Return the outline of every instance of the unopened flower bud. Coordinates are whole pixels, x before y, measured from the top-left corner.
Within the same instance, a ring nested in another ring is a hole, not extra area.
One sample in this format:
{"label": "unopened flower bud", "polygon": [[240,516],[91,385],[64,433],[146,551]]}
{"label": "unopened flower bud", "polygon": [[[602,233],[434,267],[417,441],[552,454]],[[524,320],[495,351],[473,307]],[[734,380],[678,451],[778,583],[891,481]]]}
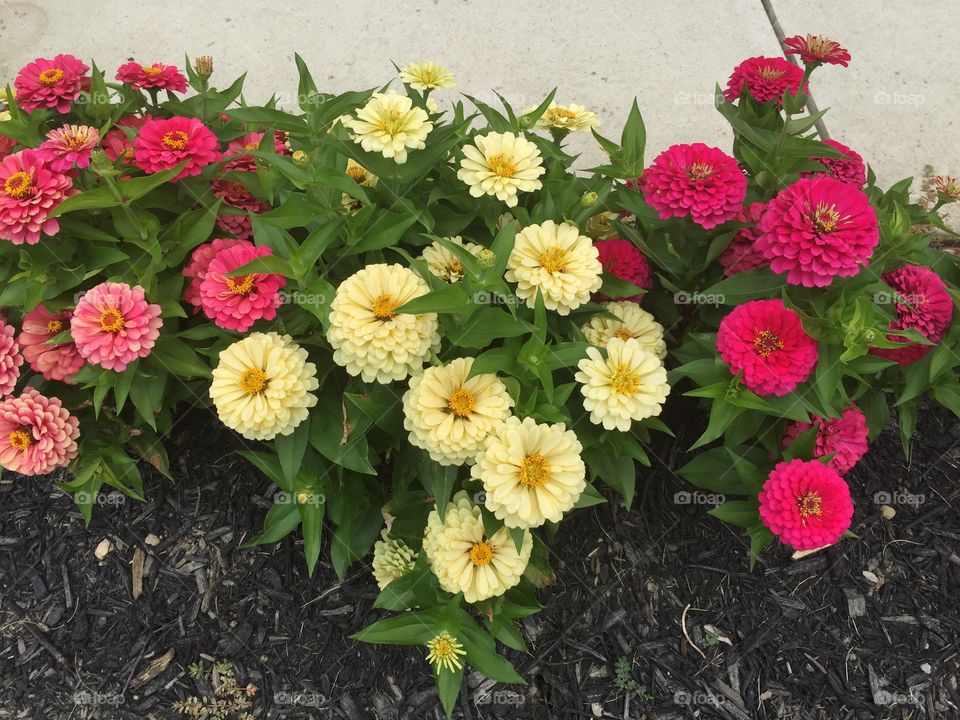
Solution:
{"label": "unopened flower bud", "polygon": [[490,250],[485,248],[479,251],[477,255],[478,264],[479,264],[481,268],[487,269],[493,267],[495,263],[496,257],[494,253]]}
{"label": "unopened flower bud", "polygon": [[194,69],[198,76],[205,80],[209,78],[213,74],[214,68],[213,59],[211,56],[203,55],[195,58],[194,65]]}
{"label": "unopened flower bud", "polygon": [[591,191],[583,193],[581,197],[580,203],[582,207],[587,208],[591,207],[597,203],[598,199],[598,193]]}
{"label": "unopened flower bud", "polygon": [[295,165],[299,167],[303,167],[307,166],[310,162],[310,157],[305,151],[301,150],[297,150],[293,152],[291,157]]}
{"label": "unopened flower bud", "polygon": [[310,493],[304,490],[298,492],[296,497],[297,503],[302,505],[308,503],[310,499]]}
{"label": "unopened flower bud", "polygon": [[877,332],[871,329],[868,329],[863,332],[862,336],[863,340],[867,343],[873,342],[876,338]]}

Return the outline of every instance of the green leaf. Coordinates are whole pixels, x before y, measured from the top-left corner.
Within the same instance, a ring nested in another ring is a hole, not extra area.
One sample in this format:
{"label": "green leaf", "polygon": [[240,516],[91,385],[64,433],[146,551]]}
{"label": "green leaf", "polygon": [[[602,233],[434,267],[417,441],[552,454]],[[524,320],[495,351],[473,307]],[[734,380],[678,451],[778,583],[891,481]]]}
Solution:
{"label": "green leaf", "polygon": [[284,478],[287,483],[292,485],[299,471],[307,448],[310,431],[310,417],[308,416],[305,421],[301,422],[292,433],[285,435],[280,435],[274,440],[274,444]]}
{"label": "green leaf", "polygon": [[417,314],[431,313],[446,314],[459,314],[468,310],[474,305],[461,283],[453,283],[427,293],[411,300],[396,309],[396,313]]}
{"label": "green leaf", "polygon": [[778,297],[784,285],[783,275],[774,274],[769,268],[760,268],[736,274],[724,279],[698,294],[708,297],[708,304],[738,305],[751,300]]}
{"label": "green leaf", "polygon": [[279,541],[291,533],[300,525],[301,517],[296,504],[291,502],[274,503],[265,517],[263,532],[255,537],[243,543],[242,547],[251,547],[263,544],[271,544]]}
{"label": "green leaf", "polygon": [[725,522],[745,528],[753,526],[757,524],[759,517],[759,503],[754,500],[744,500],[728,501],[708,511],[709,514]]}
{"label": "green leaf", "polygon": [[354,640],[375,644],[416,645],[424,645],[436,635],[434,628],[435,617],[431,614],[424,612],[409,612],[380,620],[350,636]]}
{"label": "green leaf", "polygon": [[[304,553],[309,577],[313,576],[320,553],[323,527],[323,519],[326,506],[325,502],[319,502],[313,495],[309,502],[300,502],[294,494],[293,499],[300,518],[304,543]],[[343,575],[339,575],[340,579],[343,580]],[[330,554],[333,555],[333,547]]]}

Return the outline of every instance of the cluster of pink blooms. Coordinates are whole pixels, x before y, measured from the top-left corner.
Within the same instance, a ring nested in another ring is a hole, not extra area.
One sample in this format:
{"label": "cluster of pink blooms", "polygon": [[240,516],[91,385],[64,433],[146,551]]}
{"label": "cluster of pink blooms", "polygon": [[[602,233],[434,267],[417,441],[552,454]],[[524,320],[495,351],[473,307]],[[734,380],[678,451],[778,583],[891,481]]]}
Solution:
{"label": "cluster of pink blooms", "polygon": [[[653,283],[652,269],[646,256],[630,241],[618,238],[612,238],[594,243],[598,251],[598,258],[604,270],[623,280],[641,288],[650,289]],[[600,293],[595,293],[592,298],[599,301],[615,300],[620,301],[626,300],[640,303],[643,297],[643,292],[635,295],[610,298]]]}
{"label": "cluster of pink blooms", "polygon": [[[897,269],[883,274],[881,278],[894,292],[893,298],[897,317],[889,326],[890,331],[913,329],[935,344],[941,341],[950,325],[953,314],[953,303],[943,280],[932,269],[915,265],[905,265]],[[873,354],[907,365],[924,357],[934,346],[909,341],[908,337],[892,332],[887,335],[887,339],[896,342],[910,343],[898,348],[871,348]]]}
{"label": "cluster of pink blooms", "polygon": [[816,426],[817,430],[814,448],[814,458],[833,456],[827,463],[841,475],[845,475],[867,452],[869,432],[864,414],[853,405],[844,409],[840,417],[826,419],[813,415],[811,423],[795,422],[787,424],[781,446],[786,449],[801,435]]}

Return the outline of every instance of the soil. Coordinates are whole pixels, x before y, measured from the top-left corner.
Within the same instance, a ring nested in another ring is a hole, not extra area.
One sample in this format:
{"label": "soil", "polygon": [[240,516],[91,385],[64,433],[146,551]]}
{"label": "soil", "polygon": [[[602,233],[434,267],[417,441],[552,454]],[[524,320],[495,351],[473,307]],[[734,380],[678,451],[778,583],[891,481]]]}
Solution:
{"label": "soil", "polygon": [[[675,496],[694,489],[670,471],[684,462],[680,450],[692,441],[687,434],[657,450],[653,468],[642,470],[633,510],[611,503],[575,513],[550,545],[557,582],[541,594],[546,610],[522,623],[531,653],[507,653],[529,685],[500,686],[468,674],[455,716],[467,720],[491,718],[691,718],[958,718],[960,709],[960,424],[945,411],[933,406],[924,411],[906,463],[895,427],[886,430],[849,476],[857,508],[854,538],[797,561],[780,545],[769,548],[751,572],[744,536],[706,515],[707,495]],[[109,496],[86,528],[71,500],[48,480],[6,479],[0,486],[0,719],[147,719],[185,718],[172,705],[191,696],[210,698],[225,681],[226,666],[194,679],[192,663],[229,662],[253,717],[367,720],[423,720],[443,717],[423,650],[358,644],[347,636],[383,615],[371,607],[378,590],[366,567],[356,565],[341,584],[324,559],[309,579],[295,539],[250,550],[239,547],[259,527],[273,492],[270,483],[234,454],[234,439],[205,413],[193,413],[179,424],[171,445],[174,483],[146,470],[146,504]],[[114,546],[101,562],[94,553],[105,538]],[[897,511],[890,520],[881,516],[881,502]]]}

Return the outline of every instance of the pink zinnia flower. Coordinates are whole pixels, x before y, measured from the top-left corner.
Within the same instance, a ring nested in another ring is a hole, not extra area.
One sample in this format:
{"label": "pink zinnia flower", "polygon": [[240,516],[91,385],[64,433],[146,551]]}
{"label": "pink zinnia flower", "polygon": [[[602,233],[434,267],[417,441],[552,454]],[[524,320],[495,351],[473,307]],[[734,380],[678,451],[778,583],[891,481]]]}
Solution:
{"label": "pink zinnia flower", "polygon": [[19,397],[11,397],[0,402],[0,467],[27,476],[44,475],[59,467],[65,467],[77,456],[78,420],[63,407],[59,399],[45,397],[32,387],[27,387]]}
{"label": "pink zinnia flower", "polygon": [[[745,83],[751,97],[762,104],[771,100],[781,104],[784,93],[787,89],[793,94],[797,93],[803,77],[803,71],[797,66],[783,58],[777,57],[758,57],[747,58],[734,69],[728,81],[724,96],[730,102],[738,101]],[[803,92],[807,92],[807,86],[803,86]]]}
{"label": "pink zinnia flower", "polygon": [[42,163],[36,151],[27,149],[6,157],[0,163],[0,239],[8,240],[17,246],[26,243],[32,245],[38,243],[42,233],[53,236],[60,230],[58,220],[49,217],[50,212],[58,206],[64,198],[74,193],[71,180],[68,176],[54,171]]}
{"label": "pink zinnia flower", "polygon": [[137,62],[131,61],[120,66],[116,75],[116,79],[121,82],[126,83],[137,89],[153,90],[154,89],[171,91],[181,93],[186,92],[188,85],[187,78],[174,66],[161,63],[154,63],[150,65],[141,65]]}
{"label": "pink zinnia flower", "polygon": [[9,325],[0,317],[0,397],[10,394],[14,390],[20,375],[20,368],[25,360],[20,353],[20,348],[14,336],[15,332],[13,327]]}
{"label": "pink zinnia flower", "polygon": [[191,280],[184,293],[184,300],[194,306],[194,313],[199,312],[202,304],[200,298],[200,287],[206,275],[210,263],[220,251],[241,243],[241,240],[232,238],[219,238],[201,245],[194,250],[188,263],[183,270],[183,275]]}
{"label": "pink zinnia flower", "polygon": [[104,282],[83,294],[76,306],[71,322],[71,332],[80,355],[88,361],[117,372],[123,372],[128,364],[139,358],[148,356],[157,339],[162,322],[160,317],[161,307],[156,304],[148,304],[142,287],[112,282]]}
{"label": "pink zinnia flower", "polygon": [[172,180],[175,182],[187,176],[199,174],[204,166],[219,161],[221,157],[216,136],[199,119],[176,116],[168,119],[151,119],[146,122],[135,139],[134,146],[136,164],[147,173],[153,173],[172,168],[187,160],[187,166]]}
{"label": "pink zinnia flower", "polygon": [[[810,157],[810,159],[825,166],[827,175],[860,189],[867,183],[866,168],[861,155],[847,146],[837,141],[830,139],[820,141],[842,153],[846,157],[840,158]],[[802,172],[800,177],[816,177],[822,173],[815,172]]]}
{"label": "pink zinnia flower", "polygon": [[61,381],[72,384],[72,376],[78,372],[85,362],[72,341],[54,345],[45,344],[50,340],[69,328],[73,312],[67,309],[54,313],[41,304],[25,315],[22,321],[22,329],[18,339],[21,346],[24,357],[34,371],[42,374],[45,379]]}
{"label": "pink zinnia flower", "polygon": [[92,150],[99,144],[99,133],[97,129],[89,126],[65,125],[63,127],[50,131],[47,135],[47,140],[40,145],[36,152],[37,157],[49,165],[52,170],[59,172],[65,172],[69,170],[75,165],[80,169],[88,167],[91,160]]}
{"label": "pink zinnia flower", "polygon": [[52,59],[38,58],[21,69],[15,79],[16,99],[19,106],[29,111],[40,109],[55,109],[61,113],[69,112],[72,103],[84,87],[84,81],[89,82],[89,78],[84,77],[90,68],[77,58],[67,54],[59,54]]}
{"label": "pink zinnia flower", "polygon": [[861,190],[828,176],[799,180],[779,193],[769,204],[759,224],[761,234],[756,243],[757,249],[769,259],[773,272],[787,274],[787,283],[809,287],[825,287],[836,277],[853,277],[867,263],[879,241],[879,230],[876,214],[867,197]]}
{"label": "pink zinnia flower", "polygon": [[854,510],[848,485],[836,470],[818,461],[795,460],[782,462],[774,467],[758,496],[760,517],[763,524],[784,543],[799,551],[816,549],[836,542],[850,526]]}
{"label": "pink zinnia flower", "polygon": [[730,244],[719,257],[718,261],[724,269],[725,275],[730,276],[739,273],[768,266],[768,261],[755,247],[756,240],[759,235],[757,224],[766,209],[766,203],[751,203],[748,207],[742,208],[740,213],[736,219],[740,222],[751,223],[751,225],[740,229],[734,236]]}
{"label": "pink zinnia flower", "polygon": [[128,115],[119,119],[114,126],[105,135],[102,141],[102,146],[105,153],[115,163],[119,157],[124,164],[134,164],[135,157],[132,143],[123,129],[125,127],[139,131],[151,118],[132,115]]}
{"label": "pink zinnia flower", "polygon": [[864,414],[857,407],[851,406],[844,409],[840,417],[825,419],[815,415],[811,417],[812,423],[794,422],[787,424],[781,446],[785,451],[797,437],[809,430],[815,425],[818,427],[814,449],[814,458],[835,455],[827,463],[841,475],[845,475],[867,452],[869,432]]}
{"label": "pink zinnia flower", "polygon": [[[261,213],[271,209],[271,205],[259,201],[247,188],[242,182],[228,180],[215,180],[211,183],[214,195],[223,199],[225,205],[255,213]],[[249,215],[245,213],[239,214],[219,213],[215,223],[219,229],[234,236],[239,239],[247,240],[252,237],[252,223]]]}
{"label": "pink zinnia flower", "polygon": [[789,49],[785,54],[798,54],[806,65],[817,66],[824,63],[831,64],[838,64],[846,67],[851,59],[850,53],[835,41],[819,36],[809,34],[804,37],[799,35],[784,39],[784,43]]}
{"label": "pink zinnia flower", "polygon": [[[652,285],[652,272],[649,262],[643,253],[630,241],[618,238],[611,238],[606,240],[595,242],[594,246],[598,249],[598,258],[604,270],[623,280],[645,289],[650,289]],[[611,300],[627,300],[639,303],[643,297],[643,292],[632,296],[609,298],[602,294],[596,292],[593,299],[602,301]]]}
{"label": "pink zinnia flower", "polygon": [[741,373],[744,385],[757,395],[784,395],[789,393],[810,376],[818,361],[818,343],[805,332],[798,314],[785,307],[781,299],[750,301],[737,307],[722,319],[718,330],[717,346],[723,361],[727,363],[734,375]]}
{"label": "pink zinnia flower", "polygon": [[[230,160],[226,166],[226,170],[247,171],[256,172],[256,159],[247,151],[259,149],[266,132],[254,132],[229,142],[224,156]],[[286,155],[290,153],[287,147],[285,134],[279,131],[273,132],[274,152],[279,155]]]}
{"label": "pink zinnia flower", "polygon": [[647,203],[657,211],[662,219],[690,216],[695,223],[708,230],[736,217],[739,212],[746,193],[747,182],[735,159],[718,149],[699,143],[674,145],[659,155],[637,181]]}
{"label": "pink zinnia flower", "polygon": [[4,135],[0,135],[0,159],[5,158],[17,144],[17,141]]}
{"label": "pink zinnia flower", "polygon": [[271,249],[267,247],[256,247],[251,243],[244,241],[220,251],[207,266],[206,275],[200,286],[200,298],[203,311],[218,327],[245,332],[258,319],[275,319],[277,309],[283,302],[278,290],[285,286],[286,280],[282,275],[269,273],[252,273],[242,276],[226,277],[230,273],[258,257],[272,255]]}
{"label": "pink zinnia flower", "polygon": [[[890,323],[889,330],[915,329],[934,344],[941,341],[950,325],[953,313],[953,303],[943,280],[929,268],[915,265],[905,265],[897,269],[883,274],[880,278],[895,291],[893,298],[898,318]],[[907,365],[925,356],[935,346],[913,343],[899,348],[871,348],[871,353]],[[910,342],[905,336],[889,333],[887,339],[897,342]]]}

